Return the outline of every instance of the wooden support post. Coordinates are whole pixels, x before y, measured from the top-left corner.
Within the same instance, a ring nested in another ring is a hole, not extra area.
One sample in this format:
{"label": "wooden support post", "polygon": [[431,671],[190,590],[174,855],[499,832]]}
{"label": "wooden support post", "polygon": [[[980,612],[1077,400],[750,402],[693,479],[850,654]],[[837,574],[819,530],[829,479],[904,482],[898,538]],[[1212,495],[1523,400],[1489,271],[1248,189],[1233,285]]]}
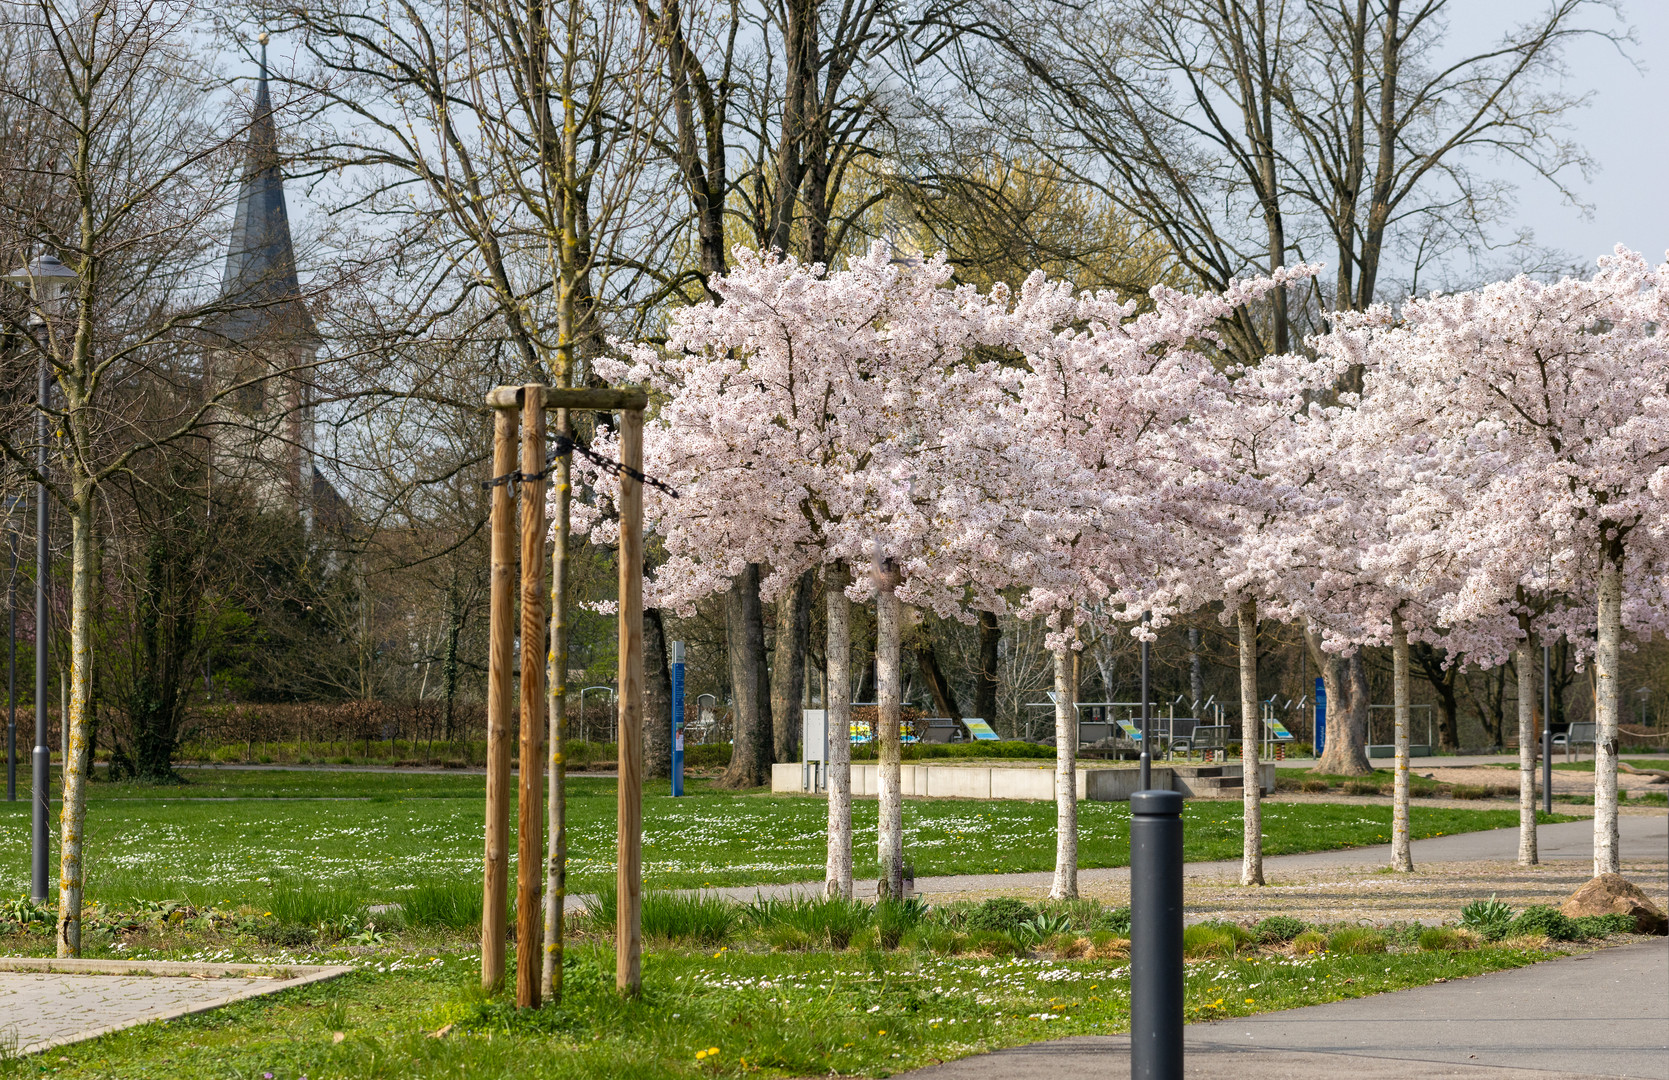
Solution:
{"label": "wooden support post", "polygon": [[[545,713],[545,494],[546,422],[543,408],[522,409],[521,482],[521,635],[518,821],[517,934],[516,1002],[519,1008],[536,1008],[540,1005],[541,947],[541,881],[544,857],[542,820],[543,732]],[[527,387],[528,401],[537,401],[542,387]]]}
{"label": "wooden support post", "polygon": [[[510,688],[513,660],[514,618],[513,578],[516,560],[515,510],[508,482],[500,482],[491,487],[491,565],[490,584],[486,823],[485,828],[484,896],[481,951],[482,984],[491,991],[502,987],[505,972],[507,903],[508,794],[510,779],[510,757],[506,731],[510,707]],[[493,481],[499,481],[516,469],[519,409],[513,405],[494,409]]]}
{"label": "wooden support post", "polygon": [[[617,903],[617,987],[621,992],[636,994],[641,988],[642,703],[644,684],[642,620],[642,581],[643,559],[641,482],[624,473],[619,482],[618,612],[619,640]],[[621,461],[629,470],[642,471],[642,412],[636,408],[621,411],[620,445]]]}

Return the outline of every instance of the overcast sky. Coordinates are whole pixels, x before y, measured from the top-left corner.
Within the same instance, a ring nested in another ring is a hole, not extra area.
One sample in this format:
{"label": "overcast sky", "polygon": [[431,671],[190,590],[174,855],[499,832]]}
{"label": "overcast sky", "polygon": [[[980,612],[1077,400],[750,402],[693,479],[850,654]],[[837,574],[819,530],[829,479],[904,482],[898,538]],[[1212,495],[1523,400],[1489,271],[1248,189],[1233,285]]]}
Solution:
{"label": "overcast sky", "polygon": [[[1635,27],[1639,43],[1626,48],[1638,68],[1621,58],[1614,46],[1589,40],[1568,49],[1569,90],[1593,90],[1592,104],[1576,116],[1575,135],[1598,166],[1589,183],[1573,177],[1573,186],[1593,209],[1588,217],[1569,205],[1545,182],[1508,173],[1519,182],[1520,222],[1534,229],[1537,244],[1562,249],[1585,266],[1620,241],[1655,261],[1662,261],[1669,246],[1669,0],[1624,0],[1624,24]],[[1524,0],[1461,0],[1454,6],[1478,20],[1473,36],[1485,27],[1496,30],[1534,8]],[[1469,30],[1458,16],[1450,22],[1455,45],[1488,43],[1459,41]],[[1603,15],[1593,25],[1618,26]]]}

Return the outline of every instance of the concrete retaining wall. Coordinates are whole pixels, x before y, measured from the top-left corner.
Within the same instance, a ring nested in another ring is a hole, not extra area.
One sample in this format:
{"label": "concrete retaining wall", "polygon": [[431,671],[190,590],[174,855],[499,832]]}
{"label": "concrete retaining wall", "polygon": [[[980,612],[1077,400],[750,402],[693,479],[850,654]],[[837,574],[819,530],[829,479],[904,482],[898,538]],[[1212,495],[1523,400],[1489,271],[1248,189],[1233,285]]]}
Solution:
{"label": "concrete retaining wall", "polygon": [[[902,795],[912,797],[1053,801],[1055,773],[1052,765],[1024,766],[935,765],[906,763],[901,766]],[[1078,799],[1094,801],[1126,801],[1136,788],[1137,771],[1133,769],[1087,768],[1076,769]],[[804,792],[803,780],[805,772],[798,763],[772,765],[772,793],[787,794]],[[878,793],[878,765],[873,762],[856,762],[851,767],[853,797],[876,797]],[[1156,788],[1169,789],[1174,787],[1171,769],[1157,766],[1152,769],[1152,782]]]}

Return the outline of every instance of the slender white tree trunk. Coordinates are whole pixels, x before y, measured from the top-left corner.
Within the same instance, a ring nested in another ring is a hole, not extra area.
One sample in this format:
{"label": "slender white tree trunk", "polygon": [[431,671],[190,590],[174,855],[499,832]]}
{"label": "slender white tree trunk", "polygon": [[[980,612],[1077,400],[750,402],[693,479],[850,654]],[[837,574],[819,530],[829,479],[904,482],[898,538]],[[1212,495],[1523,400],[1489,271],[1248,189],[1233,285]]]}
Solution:
{"label": "slender white tree trunk", "polygon": [[903,861],[901,775],[901,720],[902,654],[901,650],[902,610],[894,592],[899,580],[896,569],[882,575],[877,600],[877,697],[879,717],[878,791],[879,795],[878,856],[879,869],[878,896],[902,899]]}
{"label": "slender white tree trunk", "polygon": [[1620,872],[1620,849],[1618,815],[1617,783],[1622,582],[1622,550],[1619,545],[1602,553],[1598,600],[1595,670],[1596,694],[1594,857],[1594,875]]}
{"label": "slender white tree trunk", "polygon": [[1535,775],[1536,768],[1535,680],[1533,675],[1534,635],[1528,635],[1515,648],[1515,661],[1517,680],[1519,759],[1519,807],[1520,829],[1518,863],[1526,866],[1538,864]]}
{"label": "slender white tree trunk", "polygon": [[1400,615],[1393,613],[1392,624],[1394,751],[1392,845],[1392,867],[1398,871],[1413,871],[1410,843],[1409,737],[1410,715],[1410,661],[1408,636]]}
{"label": "slender white tree trunk", "polygon": [[56,951],[58,957],[79,957],[81,949],[82,907],[84,896],[82,846],[86,807],[86,773],[91,764],[86,753],[90,738],[89,703],[91,654],[90,627],[92,575],[95,562],[94,509],[91,485],[77,484],[72,520],[72,561],[70,638],[71,668],[68,725],[68,751],[63,766],[63,786],[61,816],[59,900]]}
{"label": "slender white tree trunk", "polygon": [[1057,851],[1055,872],[1049,896],[1053,899],[1076,899],[1078,895],[1078,845],[1076,755],[1078,736],[1076,663],[1073,650],[1069,646],[1054,650],[1055,727],[1056,743],[1055,793],[1057,808]]}
{"label": "slender white tree trunk", "polygon": [[828,733],[826,760],[828,807],[825,895],[831,898],[852,899],[853,887],[851,803],[850,682],[850,601],[845,592],[851,577],[843,562],[828,567],[825,576],[827,631],[827,656],[825,704]]}
{"label": "slender white tree trunk", "polygon": [[1248,601],[1240,605],[1237,611],[1242,735],[1243,843],[1242,885],[1263,885],[1264,881],[1261,842],[1261,784],[1259,750],[1261,720],[1258,697],[1257,607],[1255,601]]}

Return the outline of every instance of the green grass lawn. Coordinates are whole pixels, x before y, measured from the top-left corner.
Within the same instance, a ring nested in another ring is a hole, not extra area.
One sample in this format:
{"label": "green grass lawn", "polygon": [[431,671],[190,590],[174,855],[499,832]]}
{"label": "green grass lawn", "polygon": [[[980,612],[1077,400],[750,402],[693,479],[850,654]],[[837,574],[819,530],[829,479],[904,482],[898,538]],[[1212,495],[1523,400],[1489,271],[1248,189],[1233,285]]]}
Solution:
{"label": "green grass lawn", "polygon": [[[362,894],[372,902],[394,902],[417,881],[475,881],[480,873],[484,808],[482,776],[342,773],[225,772],[179,787],[95,784],[91,790],[87,828],[88,896],[111,904],[133,898],[190,900],[196,905],[260,904],[276,881],[313,882]],[[826,806],[822,799],[717,791],[705,782],[691,783],[692,796],[673,800],[665,783],[650,786],[645,798],[645,881],[661,888],[819,880],[824,867]],[[1048,870],[1053,866],[1055,813],[1052,803],[909,800],[905,809],[907,853],[917,875]],[[1265,851],[1269,854],[1335,849],[1387,841],[1390,808],[1340,804],[1265,804]],[[615,784],[612,779],[575,778],[569,788],[571,888],[587,892],[612,873],[615,842]],[[1184,813],[1187,859],[1238,859],[1242,840],[1239,801],[1192,801]],[[1080,803],[1080,863],[1086,867],[1119,866],[1128,860],[1128,804]],[[18,896],[28,885],[28,803],[0,804],[0,896]],[[1516,810],[1458,810],[1415,806],[1411,828],[1415,838],[1514,825]],[[853,809],[859,875],[874,874],[865,857],[875,849],[876,801],[858,799]]]}
{"label": "green grass lawn", "polygon": [[[562,1004],[524,1013],[480,994],[476,959],[460,952],[359,958],[360,971],[337,980],[0,1064],[0,1076],[162,1080],[407,1078],[624,1078],[848,1075],[879,1076],[1001,1047],[1068,1035],[1117,1033],[1128,1030],[1129,979],[1125,961],[946,955],[924,949],[797,952],[663,950],[646,955],[642,998],[623,1001],[613,990],[613,950],[603,942],[579,946],[566,967],[567,995]],[[1185,1004],[1190,1020],[1217,1019],[1365,995],[1523,965],[1550,955],[1538,949],[1490,947],[1453,952],[1269,955],[1199,961],[1189,966]]]}

